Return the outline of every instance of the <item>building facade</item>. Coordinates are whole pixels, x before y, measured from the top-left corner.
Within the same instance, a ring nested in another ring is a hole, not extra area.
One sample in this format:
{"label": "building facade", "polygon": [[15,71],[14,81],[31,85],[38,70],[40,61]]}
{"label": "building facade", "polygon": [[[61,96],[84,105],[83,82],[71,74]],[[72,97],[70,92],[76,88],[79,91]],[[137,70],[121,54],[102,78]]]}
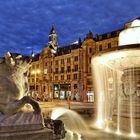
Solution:
{"label": "building facade", "polygon": [[[93,80],[94,75],[92,75],[91,66],[91,60],[92,56],[101,51],[104,51],[113,47],[117,47],[118,45],[118,38],[119,34],[122,29],[110,32],[100,35],[93,36],[92,32],[89,31],[86,36],[83,42],[79,39],[79,41],[70,45],[62,47],[58,47],[57,38],[57,36],[54,27],[52,27],[49,37],[49,42],[44,48],[41,53],[34,58],[33,59],[32,66],[30,69],[29,81],[31,93],[33,91],[37,93],[39,97],[43,99],[44,97],[48,99],[57,99],[64,100],[68,99],[77,101],[90,102],[94,102],[94,84],[92,78]],[[130,23],[126,23],[123,29],[128,27]]]}

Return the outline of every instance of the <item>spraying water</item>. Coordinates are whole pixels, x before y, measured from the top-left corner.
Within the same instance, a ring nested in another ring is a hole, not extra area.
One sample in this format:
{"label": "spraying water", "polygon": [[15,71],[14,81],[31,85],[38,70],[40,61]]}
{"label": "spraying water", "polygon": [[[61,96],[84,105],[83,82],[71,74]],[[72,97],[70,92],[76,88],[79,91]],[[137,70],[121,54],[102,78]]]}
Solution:
{"label": "spraying water", "polygon": [[[140,134],[140,78],[140,45],[137,45],[140,41],[139,33],[140,29],[140,21],[135,21],[132,23],[132,27],[121,32],[119,38],[120,42],[119,43],[120,45],[133,44],[128,46],[119,46],[105,53],[100,54],[93,57],[92,61],[92,65],[94,78],[94,82],[96,97],[96,105],[97,109],[96,124],[97,127],[103,129],[108,132],[114,132],[119,135],[128,133],[129,136],[135,136]],[[128,35],[131,40],[126,38]],[[137,22],[136,27],[134,26]]]}
{"label": "spraying water", "polygon": [[79,114],[71,110],[63,108],[56,108],[52,111],[51,118],[51,119],[55,120],[58,119],[62,120],[64,122],[66,130],[72,134],[70,135],[77,134],[79,138],[81,134],[88,132],[88,128],[83,119]]}

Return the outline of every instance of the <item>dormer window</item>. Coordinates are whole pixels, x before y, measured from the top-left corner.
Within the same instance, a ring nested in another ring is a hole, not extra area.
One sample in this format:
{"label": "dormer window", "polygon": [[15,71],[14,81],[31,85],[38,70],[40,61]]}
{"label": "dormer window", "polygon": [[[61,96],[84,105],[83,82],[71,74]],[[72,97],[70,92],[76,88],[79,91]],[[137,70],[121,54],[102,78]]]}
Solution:
{"label": "dormer window", "polygon": [[111,48],[111,43],[108,43],[108,48]]}
{"label": "dormer window", "polygon": [[100,35],[99,38],[99,40],[102,40],[102,35]]}
{"label": "dormer window", "polygon": [[102,45],[99,45],[99,51],[102,51]]}
{"label": "dormer window", "polygon": [[111,33],[108,33],[107,36],[107,38],[110,38],[111,37]]}

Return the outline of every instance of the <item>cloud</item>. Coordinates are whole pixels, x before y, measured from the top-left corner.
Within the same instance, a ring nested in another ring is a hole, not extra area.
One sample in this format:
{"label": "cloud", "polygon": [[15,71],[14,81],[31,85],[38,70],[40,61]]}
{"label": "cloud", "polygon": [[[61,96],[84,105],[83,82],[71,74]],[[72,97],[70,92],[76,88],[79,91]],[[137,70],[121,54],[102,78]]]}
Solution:
{"label": "cloud", "polygon": [[0,52],[0,56],[4,55],[6,50],[11,50],[15,52],[18,52],[29,55],[32,47],[35,49],[35,52],[39,52],[44,46],[48,40],[48,36],[52,24],[55,24],[58,37],[59,45],[63,46],[70,43],[75,41],[80,37],[84,38],[87,32],[90,30],[92,31],[94,35],[98,33],[99,34],[111,31],[122,27],[124,23],[135,18],[139,16],[139,9],[140,1],[138,0],[133,1],[123,0],[116,0],[118,1],[110,0],[60,0],[27,0],[29,1],[23,0],[5,0],[0,2],[0,47],[1,51]]}

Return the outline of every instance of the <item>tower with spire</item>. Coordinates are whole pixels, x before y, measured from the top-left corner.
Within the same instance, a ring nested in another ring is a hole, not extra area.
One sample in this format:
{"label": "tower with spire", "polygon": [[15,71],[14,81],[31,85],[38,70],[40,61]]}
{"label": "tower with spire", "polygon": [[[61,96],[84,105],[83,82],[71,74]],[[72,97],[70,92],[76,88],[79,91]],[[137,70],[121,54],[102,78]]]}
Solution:
{"label": "tower with spire", "polygon": [[32,48],[31,57],[34,57],[35,56],[34,51],[32,46]]}
{"label": "tower with spire", "polygon": [[86,36],[86,39],[93,39],[93,35],[91,31],[89,29],[89,31]]}
{"label": "tower with spire", "polygon": [[50,48],[52,53],[55,54],[57,52],[58,46],[57,37],[54,25],[53,25],[50,32],[49,37],[48,47]]}

